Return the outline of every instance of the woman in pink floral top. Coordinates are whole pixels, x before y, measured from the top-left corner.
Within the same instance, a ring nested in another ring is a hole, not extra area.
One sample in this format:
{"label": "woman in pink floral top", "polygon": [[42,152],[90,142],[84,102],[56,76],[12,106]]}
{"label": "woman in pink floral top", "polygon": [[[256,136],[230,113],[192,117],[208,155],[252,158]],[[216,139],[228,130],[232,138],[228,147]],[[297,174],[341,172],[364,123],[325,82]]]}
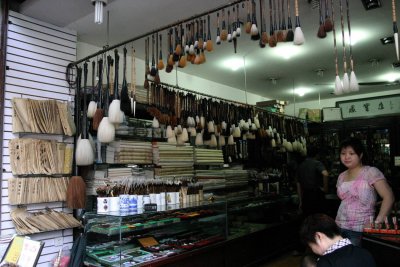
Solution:
{"label": "woman in pink floral top", "polygon": [[371,216],[375,217],[375,206],[377,199],[377,192],[382,199],[382,203],[378,214],[375,219],[375,223],[382,223],[385,217],[390,213],[394,199],[394,195],[383,174],[377,168],[369,166],[363,166],[362,159],[364,154],[364,147],[360,140],[355,138],[350,138],[342,143],[340,147],[341,151],[340,156],[341,161],[347,169],[339,175],[337,183],[337,195],[342,200],[336,218],[336,222],[342,231],[342,235],[349,238],[354,245],[360,245],[361,241],[362,233],[364,226],[368,224]]}

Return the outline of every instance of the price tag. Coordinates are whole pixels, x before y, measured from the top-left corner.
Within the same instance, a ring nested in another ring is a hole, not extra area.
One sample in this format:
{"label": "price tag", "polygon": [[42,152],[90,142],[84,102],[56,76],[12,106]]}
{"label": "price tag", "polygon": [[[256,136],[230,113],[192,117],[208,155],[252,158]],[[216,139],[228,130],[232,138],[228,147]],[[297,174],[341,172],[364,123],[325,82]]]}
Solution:
{"label": "price tag", "polygon": [[144,204],[144,208],[143,206],[145,212],[150,212],[157,211],[157,204],[153,204],[149,203],[151,204]]}

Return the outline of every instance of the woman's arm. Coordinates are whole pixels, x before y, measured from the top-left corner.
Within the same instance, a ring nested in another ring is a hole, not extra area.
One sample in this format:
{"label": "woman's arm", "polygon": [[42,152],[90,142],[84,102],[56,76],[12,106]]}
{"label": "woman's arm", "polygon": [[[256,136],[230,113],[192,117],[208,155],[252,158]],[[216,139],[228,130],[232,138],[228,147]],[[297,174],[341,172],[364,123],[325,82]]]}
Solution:
{"label": "woman's arm", "polygon": [[382,203],[380,208],[379,213],[375,220],[376,223],[380,223],[384,222],[384,218],[388,215],[390,214],[394,200],[394,196],[390,186],[389,185],[385,179],[383,179],[375,182],[373,185],[376,190],[381,198],[382,198]]}

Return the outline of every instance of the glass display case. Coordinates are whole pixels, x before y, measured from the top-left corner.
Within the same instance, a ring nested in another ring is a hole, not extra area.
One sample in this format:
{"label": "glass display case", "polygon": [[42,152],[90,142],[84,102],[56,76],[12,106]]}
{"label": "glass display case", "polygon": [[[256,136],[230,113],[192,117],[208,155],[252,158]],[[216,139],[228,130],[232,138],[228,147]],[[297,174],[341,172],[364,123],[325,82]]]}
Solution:
{"label": "glass display case", "polygon": [[108,213],[85,213],[85,231],[87,239],[86,249],[85,266],[141,266],[151,264],[159,264],[168,258],[169,262],[176,256],[183,255],[210,245],[226,240],[227,236],[226,202],[194,202],[186,205],[168,205],[165,210],[146,212],[139,210],[132,211],[125,213],[116,212]]}

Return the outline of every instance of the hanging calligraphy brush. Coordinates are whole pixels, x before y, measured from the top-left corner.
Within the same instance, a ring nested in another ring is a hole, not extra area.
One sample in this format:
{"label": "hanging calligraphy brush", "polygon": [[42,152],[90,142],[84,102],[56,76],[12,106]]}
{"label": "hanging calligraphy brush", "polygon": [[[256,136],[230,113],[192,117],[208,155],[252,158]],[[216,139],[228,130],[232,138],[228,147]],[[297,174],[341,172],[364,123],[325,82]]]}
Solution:
{"label": "hanging calligraphy brush", "polygon": [[304,35],[301,29],[299,16],[298,1],[299,0],[295,0],[295,9],[296,21],[296,25],[294,35],[294,44],[297,45],[301,45],[305,42]]}
{"label": "hanging calligraphy brush", "polygon": [[182,47],[185,47],[185,49],[181,49],[181,55],[179,60],[178,67],[182,68],[186,67],[187,62],[187,58],[185,54],[186,52],[185,53],[186,48],[184,34],[183,26],[181,24],[181,33]]}
{"label": "hanging calligraphy brush", "polygon": [[320,16],[319,26],[317,34],[318,39],[319,38],[325,38],[327,35],[325,29],[325,24],[323,20],[322,11],[322,0],[320,0],[319,3],[319,18]]}
{"label": "hanging calligraphy brush", "polygon": [[121,102],[119,98],[119,56],[118,51],[116,48],[114,51],[115,56],[114,57],[114,61],[115,67],[114,65],[115,70],[114,87],[114,98],[111,103],[109,107],[109,121],[115,124],[121,123],[123,118],[121,118]]}
{"label": "hanging calligraphy brush", "polygon": [[268,42],[268,37],[266,31],[265,19],[263,15],[264,11],[265,13],[264,4],[264,0],[260,0],[260,14],[261,32],[261,37],[259,42],[259,46],[262,48],[266,48],[265,47]]}
{"label": "hanging calligraphy brush", "polygon": [[91,100],[88,105],[87,112],[87,117],[92,119],[96,111],[97,107],[97,105],[94,98],[95,84],[95,64],[96,64],[94,60],[92,63],[92,87]]}
{"label": "hanging calligraphy brush", "polygon": [[121,91],[121,109],[127,117],[128,116],[131,114],[131,101],[129,95],[127,82],[126,78],[127,58],[127,50],[125,46],[123,50],[124,55],[123,70],[123,79]]}
{"label": "hanging calligraphy brush", "polygon": [[103,100],[102,93],[103,87],[102,89],[103,75],[103,60],[101,57],[99,61],[98,60],[99,79],[97,87],[98,96],[97,99],[97,106],[96,111],[93,117],[93,124],[92,126],[95,131],[97,130],[102,119],[104,114],[103,113],[103,106],[102,106],[104,101]]}
{"label": "hanging calligraphy brush", "polygon": [[248,34],[252,33],[251,32],[252,23],[251,19],[250,10],[250,0],[247,0],[246,4],[247,8],[247,19],[245,27],[245,32]]}
{"label": "hanging calligraphy brush", "polygon": [[397,22],[395,5],[395,0],[392,0],[392,11],[393,27],[394,37],[396,53],[397,60],[399,61],[399,46],[398,33]]}
{"label": "hanging calligraphy brush", "polygon": [[344,66],[343,73],[344,71],[342,83],[343,92],[346,93],[350,91],[349,77],[348,76],[347,71],[347,67],[346,50],[345,43],[344,24],[344,20],[343,9],[342,0],[339,1],[340,7],[341,23],[342,37],[343,55],[343,68]]}
{"label": "hanging calligraphy brush", "polygon": [[228,42],[232,42],[232,30],[230,22],[230,10],[228,10],[228,17],[227,21],[228,25],[228,34],[227,38]]}
{"label": "hanging calligraphy brush", "polygon": [[175,46],[174,57],[174,61],[176,62],[178,61],[180,56],[182,52],[182,46],[178,29],[178,27],[175,27]]}
{"label": "hanging calligraphy brush", "polygon": [[331,0],[332,18],[332,26],[334,42],[334,46],[335,62],[335,70],[336,74],[335,81],[335,85],[334,94],[336,95],[340,95],[344,92],[343,91],[342,83],[339,76],[338,61],[337,44],[336,39],[335,20],[334,11],[334,7],[333,0]]}
{"label": "hanging calligraphy brush", "polygon": [[351,69],[350,78],[350,91],[357,92],[355,91],[359,91],[359,87],[358,83],[354,70],[354,66],[352,49],[351,36],[350,15],[349,4],[349,0],[346,0],[347,16],[347,21],[349,37],[349,42],[350,60],[350,65]]}
{"label": "hanging calligraphy brush", "polygon": [[236,30],[235,30],[237,38],[238,37],[240,37],[241,33],[241,23],[239,17],[239,4],[237,4],[236,7]]}
{"label": "hanging calligraphy brush", "polygon": [[217,31],[216,44],[219,45],[221,44],[220,29],[219,25],[220,25],[219,17],[219,13],[217,11]]}
{"label": "hanging calligraphy brush", "polygon": [[269,0],[269,4],[270,22],[270,35],[268,41],[269,46],[271,47],[275,47],[277,44],[276,37],[274,33],[274,29],[272,17],[272,0]]}
{"label": "hanging calligraphy brush", "polygon": [[290,9],[290,0],[288,0],[287,3],[288,20],[288,29],[286,37],[286,42],[292,42],[294,39],[294,33],[292,29],[292,25]]}
{"label": "hanging calligraphy brush", "polygon": [[133,115],[134,118],[136,114],[136,70],[135,53],[135,49],[132,47],[131,70],[131,112]]}
{"label": "hanging calligraphy brush", "polygon": [[154,77],[155,77],[156,73],[157,73],[157,69],[155,65],[155,54],[154,49],[155,41],[155,37],[153,33],[152,36],[152,62],[150,71],[150,75]]}
{"label": "hanging calligraphy brush", "polygon": [[226,41],[227,39],[228,32],[226,28],[225,15],[225,11],[226,10],[222,9],[222,20],[221,35],[221,39],[222,41]]}
{"label": "hanging calligraphy brush", "polygon": [[[236,24],[238,23],[237,20],[234,22],[233,29],[234,29],[232,34],[232,38],[234,49],[234,53],[238,52],[237,51],[237,39],[238,35],[237,34],[237,30],[238,28]],[[233,7],[233,13],[235,13],[235,7]],[[238,8],[238,5],[237,6]]]}
{"label": "hanging calligraphy brush", "polygon": [[109,143],[115,140],[115,125],[110,122],[108,117],[109,103],[109,94],[111,86],[110,79],[111,66],[112,62],[112,58],[109,54],[109,56],[107,56],[107,67],[106,71],[107,77],[107,86],[105,91],[104,112],[104,116],[101,121],[98,128],[97,135],[98,140],[102,143]]}
{"label": "hanging calligraphy brush", "polygon": [[159,54],[159,58],[157,66],[158,70],[160,70],[164,69],[165,66],[164,65],[162,53],[162,34],[159,34],[159,39],[160,47]]}
{"label": "hanging calligraphy brush", "polygon": [[281,29],[283,36],[283,42],[286,42],[287,35],[287,31],[286,24],[284,16],[285,12],[284,11],[284,0],[281,0],[281,16],[282,18]]}
{"label": "hanging calligraphy brush", "polygon": [[172,39],[173,29],[171,28],[168,33],[168,51],[169,51],[167,63],[166,72],[169,73],[173,70],[174,61],[173,60],[173,54]]}
{"label": "hanging calligraphy brush", "polygon": [[278,28],[279,28],[277,32],[277,41],[279,42],[283,42],[284,40],[283,34],[281,26],[282,26],[281,21],[281,15],[279,9],[279,1],[275,2],[275,7],[274,12],[277,13],[278,13]]}
{"label": "hanging calligraphy brush", "polygon": [[210,15],[207,16],[208,24],[208,30],[207,37],[206,48],[208,52],[211,52],[213,49],[213,43],[211,37],[212,39],[211,35],[210,24]]}
{"label": "hanging calligraphy brush", "polygon": [[147,77],[150,71],[150,68],[148,64],[148,56],[149,58],[148,53],[149,53],[148,48],[148,43],[149,41],[147,37],[145,40],[145,74],[144,87],[145,89],[149,89],[149,84],[148,79]]}
{"label": "hanging calligraphy brush", "polygon": [[252,0],[252,18],[251,35],[251,40],[259,40],[260,38],[260,34],[257,27],[256,14],[256,5],[255,0]]}
{"label": "hanging calligraphy brush", "polygon": [[332,31],[333,25],[332,26],[332,21],[329,15],[328,0],[325,0],[325,13],[324,28],[325,32],[329,32]]}

